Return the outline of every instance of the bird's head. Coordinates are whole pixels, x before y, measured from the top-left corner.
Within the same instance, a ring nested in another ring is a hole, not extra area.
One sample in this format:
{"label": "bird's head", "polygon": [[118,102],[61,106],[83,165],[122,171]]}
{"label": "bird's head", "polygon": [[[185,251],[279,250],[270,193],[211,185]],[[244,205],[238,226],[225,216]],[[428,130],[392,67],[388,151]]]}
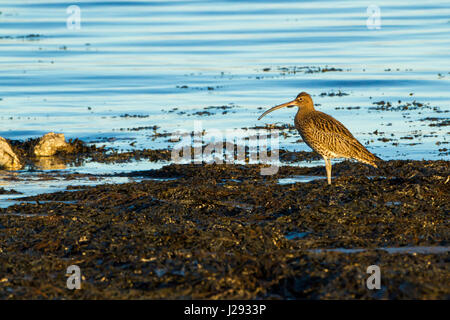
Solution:
{"label": "bird's head", "polygon": [[275,106],[268,110],[263,113],[258,119],[259,120],[265,116],[267,114],[278,109],[286,107],[291,107],[296,106],[300,109],[314,109],[314,105],[311,97],[308,93],[304,92],[300,92],[295,99],[289,102],[285,103]]}

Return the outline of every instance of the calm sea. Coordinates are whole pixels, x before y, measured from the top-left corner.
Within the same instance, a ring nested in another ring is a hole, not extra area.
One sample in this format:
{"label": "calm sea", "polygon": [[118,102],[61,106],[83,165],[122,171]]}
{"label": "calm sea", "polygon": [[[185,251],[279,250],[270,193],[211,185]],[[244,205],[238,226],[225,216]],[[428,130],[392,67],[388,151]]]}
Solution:
{"label": "calm sea", "polygon": [[[183,129],[194,130],[194,120],[201,120],[204,129],[227,129],[252,127],[266,123],[292,123],[295,111],[291,109],[280,110],[259,121],[260,110],[292,99],[303,90],[313,95],[317,108],[339,119],[372,151],[385,159],[448,159],[449,127],[441,124],[450,118],[450,6],[449,1],[204,1],[124,1],[0,0],[0,136],[12,139],[25,139],[53,131],[65,133],[68,138],[80,138],[88,142],[107,140],[106,144],[121,149],[160,147],[171,145],[166,139],[152,139],[153,129],[128,130],[132,128],[158,126],[161,133]],[[281,141],[281,146],[291,150],[309,150],[306,145],[295,142],[299,137],[292,135]],[[232,106],[225,114],[219,109],[208,115],[195,114],[208,106]],[[382,110],[373,102],[391,102],[391,110]],[[67,10],[74,3],[79,7],[79,21],[77,11]],[[413,106],[404,111],[400,106],[409,104]],[[424,104],[415,108],[413,102]],[[325,67],[334,71],[322,72]]]}

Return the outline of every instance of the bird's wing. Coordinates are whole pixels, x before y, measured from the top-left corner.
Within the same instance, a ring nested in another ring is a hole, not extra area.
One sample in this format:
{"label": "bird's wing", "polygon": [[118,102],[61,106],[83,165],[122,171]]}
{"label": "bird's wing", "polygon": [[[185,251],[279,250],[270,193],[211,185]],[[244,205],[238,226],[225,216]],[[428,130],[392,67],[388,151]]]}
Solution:
{"label": "bird's wing", "polygon": [[353,158],[363,160],[371,161],[375,160],[375,156],[370,153],[352,134],[342,123],[330,116],[321,112],[315,112],[314,116],[308,119],[308,124],[306,127],[305,134],[310,137],[307,142],[312,145],[314,149],[319,148],[324,149],[338,157]]}

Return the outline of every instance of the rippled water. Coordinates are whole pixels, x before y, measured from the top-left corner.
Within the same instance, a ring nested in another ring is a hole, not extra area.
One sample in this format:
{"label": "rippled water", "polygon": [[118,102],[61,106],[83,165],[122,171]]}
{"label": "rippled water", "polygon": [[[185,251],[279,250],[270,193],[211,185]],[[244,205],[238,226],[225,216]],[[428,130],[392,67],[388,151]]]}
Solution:
{"label": "rippled water", "polygon": [[[125,128],[158,125],[160,132],[194,128],[193,120],[201,119],[203,128],[240,128],[258,125],[259,106],[265,108],[291,99],[302,90],[311,93],[319,109],[338,118],[371,150],[385,159],[436,159],[448,157],[438,149],[448,148],[448,127],[429,126],[432,122],[418,120],[430,117],[448,119],[450,100],[450,1],[375,1],[381,11],[381,28],[377,30],[367,29],[367,1],[342,1],[76,1],[81,10],[81,30],[69,30],[66,24],[67,8],[73,1],[40,0],[20,1],[0,1],[0,135],[12,139],[36,137],[50,131],[64,132],[67,137],[80,137],[86,141],[96,141],[103,137],[114,137],[118,139],[105,143],[123,149],[133,149],[124,138],[136,140],[135,148],[167,146],[167,139],[149,139],[152,130],[129,131]],[[383,111],[370,109],[379,100],[404,103],[414,101],[429,104],[430,108],[406,111]],[[294,109],[285,109],[267,116],[265,122],[293,123]],[[207,106],[235,105],[228,113],[217,112],[209,116],[191,115]],[[281,140],[283,148],[308,151],[307,145],[296,143],[298,135]],[[338,72],[305,72],[304,66],[319,68],[331,67],[343,70]],[[377,129],[399,145],[377,140],[380,136],[370,134]],[[328,97],[319,94],[340,91],[350,95]],[[149,117],[119,117],[125,113]],[[400,138],[412,135],[413,140]],[[178,112],[167,112],[176,107]]]}
{"label": "rippled water", "polygon": [[[23,170],[16,172],[12,171],[0,172],[0,188],[13,189],[18,194],[0,194],[0,208],[7,207],[14,204],[27,202],[19,199],[23,197],[66,190],[68,186],[91,186],[100,184],[138,182],[143,179],[139,176],[128,177],[119,175],[124,174],[139,170],[144,170],[159,169],[168,163],[163,162],[155,163],[144,161],[134,161],[127,163],[120,163],[108,164],[92,162],[85,163],[80,167],[62,167],[57,170],[35,170],[31,171]],[[69,174],[79,174],[81,176],[68,178]],[[146,176],[146,180],[153,179]],[[162,179],[152,178],[158,180],[168,180]]]}

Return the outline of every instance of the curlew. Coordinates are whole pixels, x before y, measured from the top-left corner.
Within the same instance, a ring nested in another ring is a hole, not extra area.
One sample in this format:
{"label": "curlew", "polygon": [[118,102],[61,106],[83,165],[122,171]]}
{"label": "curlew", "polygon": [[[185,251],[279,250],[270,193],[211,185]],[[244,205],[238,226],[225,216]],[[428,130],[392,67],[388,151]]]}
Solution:
{"label": "curlew", "polygon": [[350,158],[372,166],[377,168],[376,161],[382,160],[366,149],[351,133],[342,123],[325,113],[315,110],[311,96],[305,92],[301,92],[293,101],[278,105],[264,112],[258,119],[259,120],[267,114],[273,111],[284,107],[297,106],[298,110],[294,121],[296,127],[305,143],[312,149],[322,156],[325,162],[328,184],[331,185],[331,159],[336,158]]}

